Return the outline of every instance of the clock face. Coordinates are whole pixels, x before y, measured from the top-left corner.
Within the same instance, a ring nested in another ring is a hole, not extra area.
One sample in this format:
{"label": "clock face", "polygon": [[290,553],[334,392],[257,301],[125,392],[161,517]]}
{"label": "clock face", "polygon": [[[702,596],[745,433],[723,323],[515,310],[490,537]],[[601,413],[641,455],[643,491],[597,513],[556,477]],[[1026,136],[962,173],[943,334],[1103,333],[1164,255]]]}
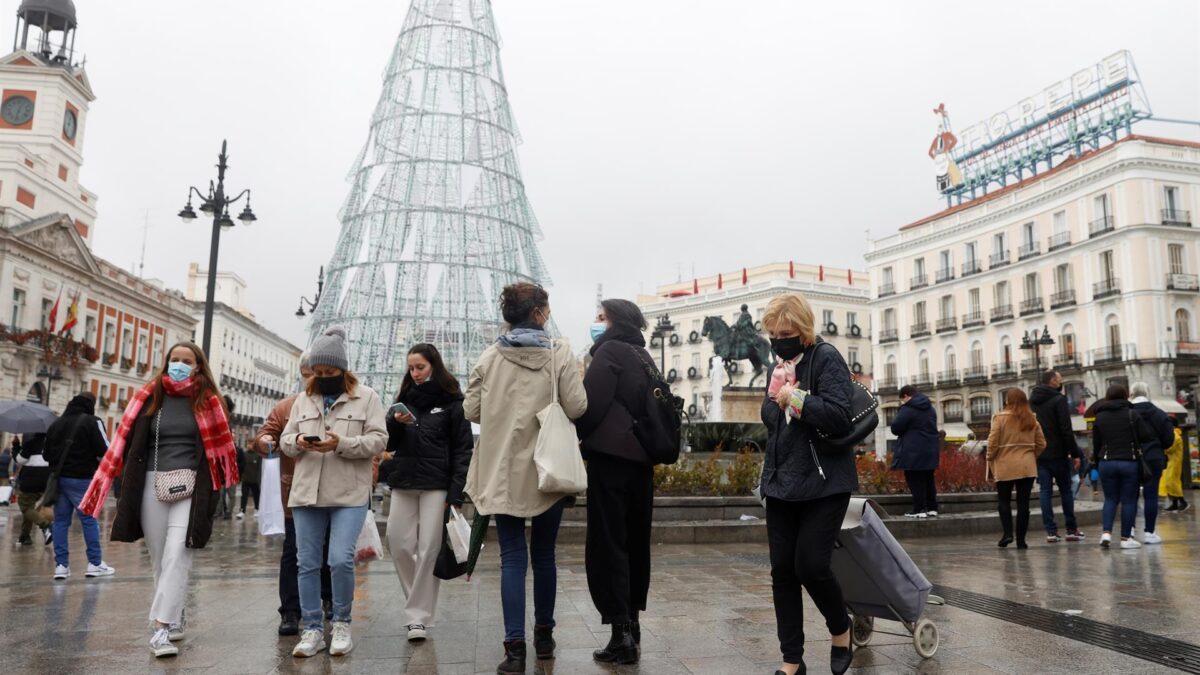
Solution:
{"label": "clock face", "polygon": [[14,126],[20,126],[26,124],[32,119],[34,112],[34,102],[27,97],[18,95],[8,98],[0,108],[0,114],[7,123]]}
{"label": "clock face", "polygon": [[63,128],[63,132],[66,138],[73,140],[75,139],[77,131],[77,117],[75,112],[67,109],[64,116]]}

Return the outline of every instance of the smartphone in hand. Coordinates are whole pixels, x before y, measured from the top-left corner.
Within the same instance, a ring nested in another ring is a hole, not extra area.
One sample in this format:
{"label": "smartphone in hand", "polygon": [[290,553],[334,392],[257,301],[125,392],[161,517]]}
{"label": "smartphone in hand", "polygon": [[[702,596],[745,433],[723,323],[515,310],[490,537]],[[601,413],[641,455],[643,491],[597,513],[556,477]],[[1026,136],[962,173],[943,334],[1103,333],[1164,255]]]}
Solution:
{"label": "smartphone in hand", "polygon": [[412,416],[411,412],[404,403],[397,402],[390,407],[388,411],[389,415],[393,416],[398,414]]}
{"label": "smartphone in hand", "polygon": [[303,440],[309,443],[314,444],[321,442],[320,436],[312,435],[302,436]]}

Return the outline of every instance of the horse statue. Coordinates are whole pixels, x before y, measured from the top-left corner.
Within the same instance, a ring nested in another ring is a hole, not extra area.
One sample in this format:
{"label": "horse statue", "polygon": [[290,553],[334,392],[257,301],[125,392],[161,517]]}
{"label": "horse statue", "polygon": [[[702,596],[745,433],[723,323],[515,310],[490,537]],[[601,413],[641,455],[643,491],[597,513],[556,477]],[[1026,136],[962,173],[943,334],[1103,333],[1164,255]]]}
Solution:
{"label": "horse statue", "polygon": [[773,361],[770,343],[754,329],[752,321],[745,305],[742,306],[743,313],[734,329],[729,327],[721,317],[709,316],[704,319],[702,335],[708,337],[712,343],[715,356],[720,356],[724,361],[727,374],[727,386],[732,384],[731,365],[741,360],[749,360],[753,368],[753,375],[748,386],[753,387],[757,379],[763,375],[764,368]]}

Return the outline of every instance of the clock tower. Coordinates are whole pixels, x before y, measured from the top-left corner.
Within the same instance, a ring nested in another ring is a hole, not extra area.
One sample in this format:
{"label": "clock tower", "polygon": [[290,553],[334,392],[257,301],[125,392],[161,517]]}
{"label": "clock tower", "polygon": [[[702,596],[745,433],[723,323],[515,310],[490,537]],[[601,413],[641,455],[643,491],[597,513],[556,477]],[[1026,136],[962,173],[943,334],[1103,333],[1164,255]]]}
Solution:
{"label": "clock tower", "polygon": [[70,217],[81,236],[91,245],[97,197],[80,185],[78,180],[89,105],[95,99],[83,65],[75,61],[76,12],[72,0],[23,0],[18,10],[12,53],[0,59],[0,225],[7,226],[59,212]]}

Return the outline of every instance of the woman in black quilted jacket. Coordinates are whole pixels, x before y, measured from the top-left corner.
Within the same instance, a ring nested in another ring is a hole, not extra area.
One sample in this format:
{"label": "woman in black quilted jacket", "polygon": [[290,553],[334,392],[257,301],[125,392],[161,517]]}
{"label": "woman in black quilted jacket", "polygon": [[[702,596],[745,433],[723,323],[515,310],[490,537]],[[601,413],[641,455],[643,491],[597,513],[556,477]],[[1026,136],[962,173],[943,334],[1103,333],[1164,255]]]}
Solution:
{"label": "woman in black quilted jacket", "polygon": [[761,488],[765,500],[774,603],[783,664],[776,674],[791,675],[804,671],[803,658],[804,647],[802,587],[806,589],[825,620],[832,639],[831,670],[836,675],[844,673],[851,663],[850,622],[841,589],[830,567],[834,543],[846,513],[851,493],[857,489],[857,474],[852,451],[823,447],[817,430],[835,438],[851,432],[852,383],[848,367],[837,349],[822,342],[814,333],[814,316],[810,305],[800,294],[790,293],[773,298],[761,319],[777,358],[762,408],[762,419],[769,432]]}
{"label": "woman in black quilted jacket", "polygon": [[423,641],[434,617],[440,582],[433,574],[444,531],[445,513],[448,506],[462,507],[464,487],[473,447],[472,427],[463,414],[463,395],[456,379],[445,368],[441,355],[433,345],[421,343],[413,347],[407,356],[408,369],[396,399],[408,412],[392,407],[386,421],[389,434],[387,450],[393,454],[386,482],[392,488],[387,533],[394,564],[406,597],[404,620],[410,641]]}

